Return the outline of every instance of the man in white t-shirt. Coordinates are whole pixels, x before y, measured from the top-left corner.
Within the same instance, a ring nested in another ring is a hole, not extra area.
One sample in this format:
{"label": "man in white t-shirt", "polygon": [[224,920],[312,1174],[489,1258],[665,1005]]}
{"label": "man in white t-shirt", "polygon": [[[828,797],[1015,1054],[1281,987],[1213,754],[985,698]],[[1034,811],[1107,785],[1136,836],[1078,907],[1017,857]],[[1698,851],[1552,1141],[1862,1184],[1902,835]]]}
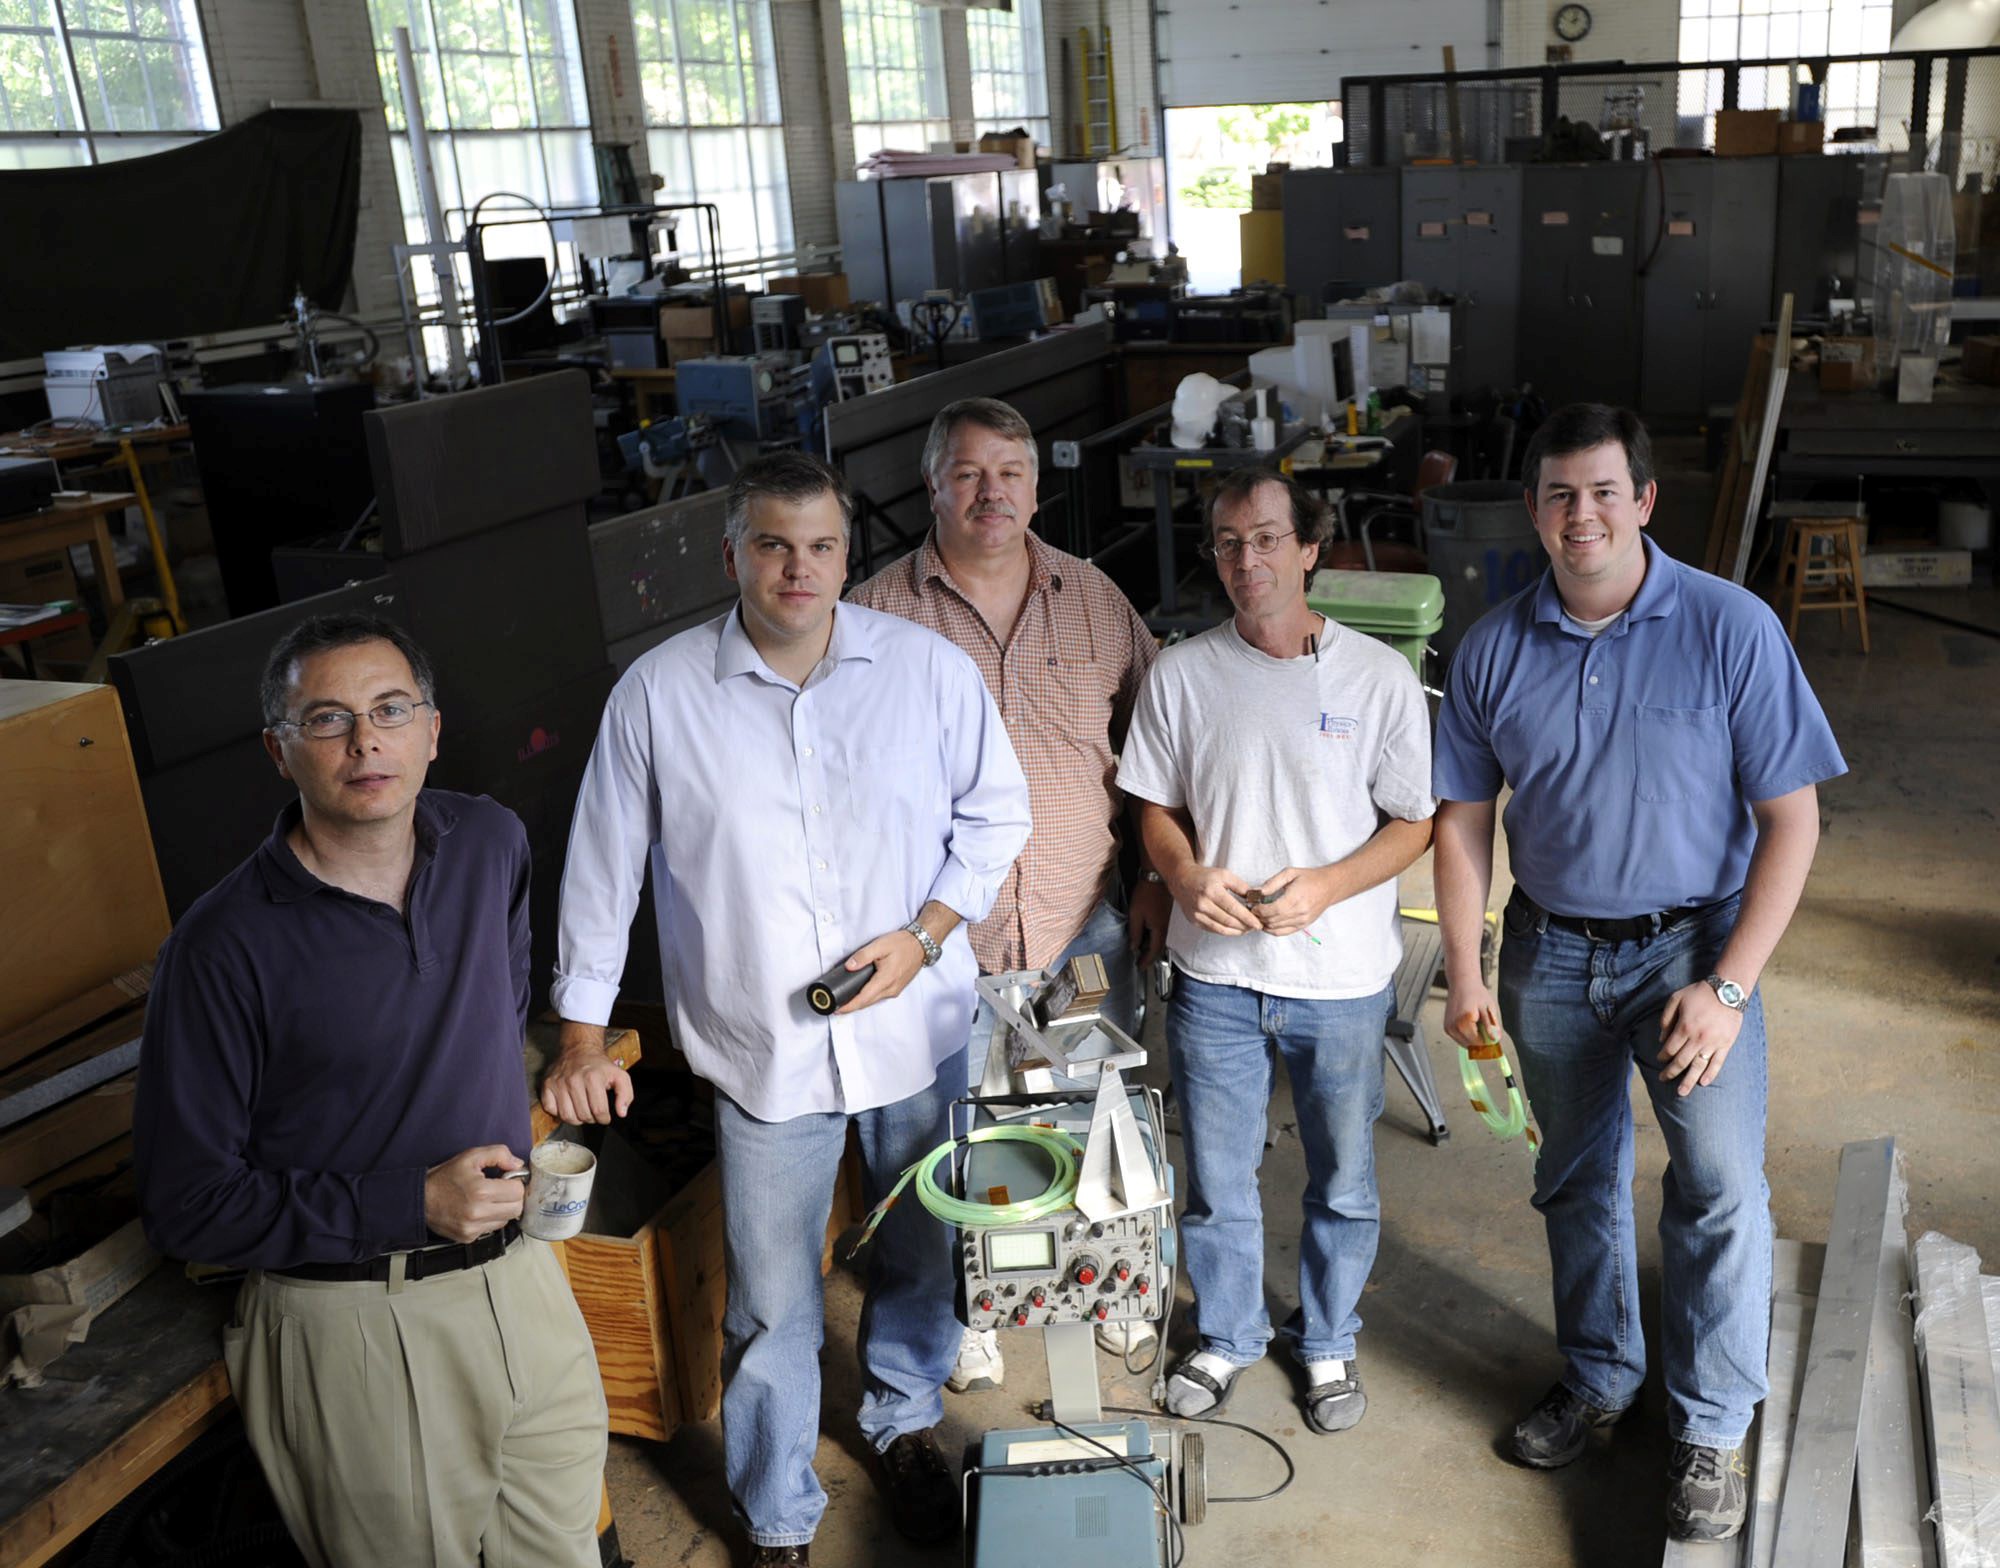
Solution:
{"label": "man in white t-shirt", "polygon": [[1299,1270],[1300,1307],[1283,1329],[1306,1373],[1305,1417],[1317,1432],[1352,1428],[1367,1403],[1355,1362],[1356,1306],[1375,1259],[1380,1217],[1371,1138],[1383,1101],[1383,1048],[1400,948],[1395,878],[1429,846],[1431,813],[1429,714],[1410,664],[1390,648],[1310,611],[1304,594],[1328,525],[1323,506],[1274,468],[1232,472],[1211,497],[1203,553],[1214,561],[1236,612],[1232,620],[1162,654],[1135,709],[1117,780],[1138,801],[1145,848],[1175,899],[1167,946],[1177,973],[1166,1024],[1173,1078],[1181,1107],[1189,1191],[1182,1236],[1201,1343],[1168,1377],[1167,1408],[1186,1417],[1219,1410],[1241,1370],[1261,1359],[1273,1333],[1264,1298],[1263,1225],[1258,1178],[1276,1057],[1285,1060],[1307,1164]]}

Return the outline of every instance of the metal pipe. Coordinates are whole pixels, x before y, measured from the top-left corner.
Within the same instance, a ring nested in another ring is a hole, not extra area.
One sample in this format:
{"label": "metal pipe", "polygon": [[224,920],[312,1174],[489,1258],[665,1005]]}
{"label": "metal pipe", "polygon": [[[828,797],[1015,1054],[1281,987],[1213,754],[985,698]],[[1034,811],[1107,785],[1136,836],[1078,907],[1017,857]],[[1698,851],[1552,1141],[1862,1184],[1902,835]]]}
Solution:
{"label": "metal pipe", "polygon": [[[449,243],[440,206],[411,39],[407,26],[395,28],[395,45],[408,137],[428,243],[439,247]],[[447,254],[434,256],[442,312],[446,323],[457,323],[460,318],[455,271]],[[466,362],[463,344],[456,325],[445,326],[450,382],[454,388],[466,381]]]}

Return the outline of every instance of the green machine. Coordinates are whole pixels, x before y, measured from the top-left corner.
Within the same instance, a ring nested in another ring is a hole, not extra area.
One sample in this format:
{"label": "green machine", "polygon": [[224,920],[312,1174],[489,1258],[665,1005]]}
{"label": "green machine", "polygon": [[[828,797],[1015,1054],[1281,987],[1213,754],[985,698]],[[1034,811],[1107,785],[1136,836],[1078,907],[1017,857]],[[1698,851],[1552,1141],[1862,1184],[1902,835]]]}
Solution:
{"label": "green machine", "polygon": [[1421,684],[1424,678],[1424,656],[1430,640],[1441,632],[1444,622],[1445,595],[1439,578],[1426,574],[1332,570],[1315,572],[1307,593],[1308,607],[1333,621],[1389,644],[1409,660]]}

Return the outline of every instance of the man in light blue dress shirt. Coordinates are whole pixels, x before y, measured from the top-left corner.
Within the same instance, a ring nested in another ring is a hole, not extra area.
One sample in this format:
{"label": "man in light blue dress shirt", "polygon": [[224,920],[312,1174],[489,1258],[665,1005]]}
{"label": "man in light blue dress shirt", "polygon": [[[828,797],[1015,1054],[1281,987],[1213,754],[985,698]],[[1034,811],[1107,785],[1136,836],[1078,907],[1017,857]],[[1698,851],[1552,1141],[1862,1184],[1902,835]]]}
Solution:
{"label": "man in light blue dress shirt", "polygon": [[[1671,560],[1643,535],[1656,498],[1647,432],[1631,412],[1588,403],[1560,409],[1539,429],[1524,458],[1525,495],[1552,570],[1473,626],[1454,656],[1439,720],[1433,772],[1439,808],[1435,868],[1449,989],[1447,1030],[1464,1046],[1505,1020],[1543,1136],[1533,1192],[1549,1238],[1562,1376],[1511,1434],[1514,1457],[1537,1469],[1569,1464],[1636,1399],[1646,1371],[1633,1224],[1634,1129],[1627,1089],[1636,1065],[1670,1156],[1663,1182],[1661,1351],[1672,1449],[1667,1528],[1677,1539],[1720,1540],[1739,1531],[1748,1499],[1740,1446],[1765,1386],[1773,1239],[1763,1166],[1767,1076],[1765,1019],[1757,982],[1799,902],[1819,835],[1817,785],[1847,771],[1834,737],[1775,615],[1744,589]],[[1481,979],[1478,950],[1490,880],[1496,801],[1504,782],[1514,790],[1504,817],[1515,889],[1506,909],[1497,1001]]]}
{"label": "man in light blue dress shirt", "polygon": [[[963,1090],[977,965],[960,926],[984,917],[1030,830],[1029,792],[1001,719],[972,660],[940,636],[900,619],[841,602],[851,506],[839,476],[811,456],[781,452],[747,464],[729,488],[724,562],[741,595],[731,612],[644,655],[613,690],[581,790],[564,875],[554,1004],[563,1020],[563,1049],[543,1098],[562,1119],[606,1121],[629,1105],[630,1081],[601,1051],[645,868],[653,870],[662,963],[675,1037],[693,1069],[713,1082],[729,1281],[722,1408],[728,1480],[758,1568],[803,1563],[827,1499],[811,1468],[818,1435],[823,1318],[819,1258],[849,1121],[857,1125],[873,1204],[907,1165],[948,1138],[948,1107]],[[915,1200],[898,1204],[876,1234],[859,1347],[865,1378],[859,1425],[876,1455],[898,1528],[918,1541],[943,1540],[957,1529],[958,1490],[932,1434],[959,1342],[948,1234]],[[829,1018],[807,1007],[809,982],[841,962],[875,971],[859,994]]]}

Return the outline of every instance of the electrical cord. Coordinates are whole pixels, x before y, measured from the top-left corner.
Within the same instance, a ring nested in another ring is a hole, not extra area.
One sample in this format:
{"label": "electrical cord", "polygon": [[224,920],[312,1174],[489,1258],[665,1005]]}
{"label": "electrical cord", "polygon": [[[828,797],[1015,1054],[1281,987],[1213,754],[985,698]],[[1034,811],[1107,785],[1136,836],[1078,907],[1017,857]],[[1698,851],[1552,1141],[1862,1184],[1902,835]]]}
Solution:
{"label": "electrical cord", "polygon": [[1108,1445],[1058,1420],[1051,1420],[1056,1429],[1078,1442],[1086,1444],[1117,1462],[1120,1468],[1133,1474],[1152,1494],[1168,1525],[1170,1568],[1180,1568],[1185,1556],[1186,1542],[1178,1517],[1160,1482],[1156,1481],[1127,1456],[1118,1454]]}
{"label": "electrical cord", "polygon": [[1286,1448],[1276,1438],[1246,1423],[1216,1416],[1178,1416],[1161,1410],[1145,1411],[1124,1407],[1102,1406],[1104,1413],[1174,1421],[1192,1425],[1227,1427],[1244,1432],[1264,1443],[1276,1452],[1285,1468],[1285,1477],[1276,1487],[1256,1494],[1207,1497],[1210,1504],[1233,1503],[1252,1503],[1270,1500],[1285,1491],[1296,1477],[1295,1464]]}
{"label": "electrical cord", "polygon": [[[1074,1206],[1084,1145],[1069,1133],[1053,1127],[1003,1124],[979,1129],[940,1144],[903,1171],[888,1193],[870,1212],[848,1258],[852,1259],[868,1241],[905,1189],[914,1182],[916,1198],[928,1212],[945,1223],[963,1229],[984,1230],[1031,1222]],[[956,1198],[936,1183],[936,1166],[959,1148],[985,1142],[1020,1142],[1037,1146],[1049,1157],[1053,1168],[1049,1186],[1035,1198],[1004,1204],[979,1203]]]}

